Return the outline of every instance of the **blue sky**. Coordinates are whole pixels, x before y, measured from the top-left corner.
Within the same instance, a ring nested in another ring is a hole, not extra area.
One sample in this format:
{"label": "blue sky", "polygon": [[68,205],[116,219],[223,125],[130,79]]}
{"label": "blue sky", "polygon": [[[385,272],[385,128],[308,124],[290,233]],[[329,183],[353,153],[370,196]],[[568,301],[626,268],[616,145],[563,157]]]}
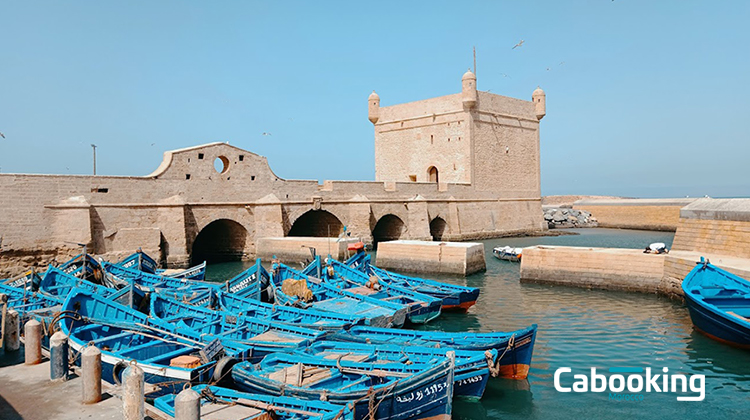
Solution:
{"label": "blue sky", "polygon": [[[542,194],[605,194],[649,197],[668,196],[750,196],[750,127],[747,116],[750,106],[750,1],[640,1],[635,0],[466,2],[212,2],[128,1],[23,2],[0,1],[0,133],[0,172],[90,174],[92,142],[98,145],[98,173],[116,175],[146,175],[157,167],[165,150],[222,140],[268,157],[274,172],[287,179],[374,179],[373,128],[367,119],[366,98],[374,88],[380,94],[382,106],[459,92],[461,75],[472,63],[472,45],[477,47],[478,89],[528,99],[538,84],[547,92],[547,115],[542,122]],[[510,49],[522,38],[522,48]]]}

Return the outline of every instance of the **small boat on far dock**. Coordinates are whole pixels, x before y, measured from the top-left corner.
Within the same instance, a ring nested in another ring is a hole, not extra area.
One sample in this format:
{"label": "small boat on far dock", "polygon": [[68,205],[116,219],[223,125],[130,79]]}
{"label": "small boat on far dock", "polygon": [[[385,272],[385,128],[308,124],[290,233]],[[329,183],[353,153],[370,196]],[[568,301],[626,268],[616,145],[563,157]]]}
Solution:
{"label": "small boat on far dock", "polygon": [[492,252],[495,257],[499,259],[514,262],[520,262],[522,255],[522,248],[506,246],[502,247],[495,247]]}
{"label": "small boat on far dock", "polygon": [[715,340],[739,347],[750,349],[750,282],[740,277],[713,265],[702,257],[696,266],[684,279],[682,287],[690,316],[696,330]]}

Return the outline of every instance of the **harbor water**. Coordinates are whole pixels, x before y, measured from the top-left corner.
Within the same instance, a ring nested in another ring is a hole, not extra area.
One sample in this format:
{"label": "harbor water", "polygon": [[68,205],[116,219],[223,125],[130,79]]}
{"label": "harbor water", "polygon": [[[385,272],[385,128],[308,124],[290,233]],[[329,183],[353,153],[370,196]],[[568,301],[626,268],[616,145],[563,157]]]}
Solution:
{"label": "harbor water", "polygon": [[[484,241],[487,259],[487,271],[464,278],[449,276],[430,276],[442,281],[482,288],[479,300],[467,313],[446,313],[420,329],[452,331],[481,331],[514,330],[536,323],[539,327],[529,379],[521,381],[492,379],[483,398],[480,402],[458,401],[454,403],[454,419],[548,419],[587,418],[610,419],[629,418],[652,419],[673,418],[696,419],[723,418],[747,418],[750,414],[750,351],[735,349],[708,339],[693,330],[687,310],[682,304],[652,295],[519,283],[519,264],[496,260],[491,253],[492,248],[498,246],[562,245],[643,248],[651,242],[664,242],[671,246],[673,233],[601,229],[575,229],[576,235],[551,237],[505,238]],[[561,393],[555,389],[553,380],[556,369],[570,367],[573,372],[563,377],[562,385],[571,387],[574,373],[589,375],[591,367],[606,375],[609,367],[651,368],[658,374],[666,366],[671,374],[705,374],[705,400],[700,402],[678,402],[675,397],[686,394],[642,392],[643,401],[610,401],[608,393]],[[226,263],[210,266],[207,273],[210,278],[225,279],[242,269],[243,263]]]}

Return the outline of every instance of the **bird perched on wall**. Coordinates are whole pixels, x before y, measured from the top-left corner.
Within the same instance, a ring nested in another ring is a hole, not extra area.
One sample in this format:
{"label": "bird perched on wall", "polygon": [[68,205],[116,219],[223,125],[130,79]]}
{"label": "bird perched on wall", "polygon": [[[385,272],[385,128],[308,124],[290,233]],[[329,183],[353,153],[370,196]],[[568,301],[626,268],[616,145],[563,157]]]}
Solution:
{"label": "bird perched on wall", "polygon": [[512,47],[512,49],[515,49],[519,47],[522,47],[524,43],[524,40],[520,40],[517,44]]}

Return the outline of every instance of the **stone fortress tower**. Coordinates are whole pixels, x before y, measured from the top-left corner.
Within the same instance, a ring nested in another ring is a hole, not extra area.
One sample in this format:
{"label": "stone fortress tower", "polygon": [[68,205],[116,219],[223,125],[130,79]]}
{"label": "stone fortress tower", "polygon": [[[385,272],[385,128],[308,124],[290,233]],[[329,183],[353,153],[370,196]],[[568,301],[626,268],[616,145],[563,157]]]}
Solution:
{"label": "stone fortress tower", "polygon": [[540,162],[539,131],[540,121],[545,115],[546,100],[544,92],[538,87],[532,94],[532,102],[477,90],[477,78],[470,70],[463,75],[461,93],[386,107],[380,107],[380,98],[374,91],[368,98],[369,120],[374,124],[376,180],[387,182],[424,182],[460,184],[470,184],[478,191],[492,191],[504,196],[522,198],[540,198]]}
{"label": "stone fortress tower", "polygon": [[368,99],[368,119],[374,124],[376,181],[301,180],[284,179],[274,172],[266,158],[225,143],[210,143],[165,152],[162,161],[153,173],[145,176],[115,176],[0,174],[0,248],[0,278],[16,275],[18,269],[34,262],[44,266],[54,259],[60,261],[81,251],[69,243],[87,244],[88,252],[116,261],[140,247],[170,268],[208,260],[251,259],[260,253],[261,240],[300,236],[299,242],[287,241],[298,251],[309,237],[338,237],[345,225],[352,236],[372,244],[395,239],[450,241],[482,239],[544,230],[539,183],[539,124],[545,113],[545,93],[538,88],[529,102],[477,90],[476,76],[470,71],[463,74],[461,93],[408,103],[381,107],[379,96],[373,92]]}

